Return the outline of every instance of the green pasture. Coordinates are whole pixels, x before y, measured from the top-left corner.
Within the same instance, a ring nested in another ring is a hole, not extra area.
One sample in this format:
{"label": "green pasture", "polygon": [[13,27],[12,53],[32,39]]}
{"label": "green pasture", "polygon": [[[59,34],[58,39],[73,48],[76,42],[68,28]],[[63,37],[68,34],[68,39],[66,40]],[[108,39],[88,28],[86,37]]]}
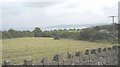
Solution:
{"label": "green pasture", "polygon": [[23,63],[23,59],[28,58],[28,57],[33,59],[34,61],[39,60],[40,60],[44,57],[49,57],[47,58],[52,59],[52,58],[55,54],[59,54],[63,53],[61,54],[66,55],[67,52],[85,51],[85,49],[90,49],[94,48],[105,47],[111,46],[114,44],[106,43],[97,43],[85,41],[72,40],[66,39],[55,40],[52,38],[36,38],[32,37],[34,38],[22,38],[6,39],[2,40],[2,58],[3,62],[5,60],[11,60],[15,62],[16,63]]}

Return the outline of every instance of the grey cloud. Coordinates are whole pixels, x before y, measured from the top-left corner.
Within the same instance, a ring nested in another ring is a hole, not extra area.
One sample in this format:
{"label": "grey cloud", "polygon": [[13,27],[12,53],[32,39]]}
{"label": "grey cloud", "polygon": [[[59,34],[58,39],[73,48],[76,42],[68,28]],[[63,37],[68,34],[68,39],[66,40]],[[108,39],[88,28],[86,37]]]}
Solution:
{"label": "grey cloud", "polygon": [[59,2],[24,2],[23,5],[27,7],[39,8],[43,8],[54,5],[55,4],[61,3]]}
{"label": "grey cloud", "polygon": [[113,15],[117,15],[118,9],[117,5],[110,7],[105,6],[107,7],[103,7],[102,12],[103,10],[103,13],[111,15],[112,14]]}
{"label": "grey cloud", "polygon": [[24,9],[20,8],[2,8],[2,18],[6,18],[19,16],[24,12]]}
{"label": "grey cloud", "polygon": [[[80,6],[78,2],[74,2],[74,3],[67,1],[69,2],[65,1],[64,4],[61,0],[61,2],[52,2],[52,0],[48,1],[49,0],[45,0],[43,3],[41,0],[34,0],[36,1],[32,0],[35,2],[29,2],[15,3],[15,4],[13,3],[10,5],[4,7],[4,13],[3,11],[4,19],[3,27],[4,29],[9,28],[7,29],[12,28],[23,28],[27,27],[26,28],[38,26],[43,27],[43,26],[47,26],[63,24],[78,24],[87,23],[85,24],[90,23],[97,23],[101,22],[99,23],[109,22],[107,16],[109,15],[117,12],[116,7],[114,10],[113,8],[115,7],[105,7],[108,5],[103,6],[104,8],[97,6],[99,7],[95,6],[94,10],[91,6],[90,9],[88,5],[88,7],[85,7],[85,9],[81,8],[81,3]],[[44,2],[47,1],[49,2]],[[75,7],[77,8],[74,8]],[[100,10],[97,10],[98,9]]]}
{"label": "grey cloud", "polygon": [[68,0],[29,0],[29,2],[61,2],[66,1]]}

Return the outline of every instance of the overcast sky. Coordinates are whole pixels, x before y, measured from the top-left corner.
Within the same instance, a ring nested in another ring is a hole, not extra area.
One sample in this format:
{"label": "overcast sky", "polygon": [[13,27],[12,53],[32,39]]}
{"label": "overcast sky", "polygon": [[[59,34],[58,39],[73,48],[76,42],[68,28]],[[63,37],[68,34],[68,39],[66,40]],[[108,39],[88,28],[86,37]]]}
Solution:
{"label": "overcast sky", "polygon": [[[0,25],[2,25],[2,29],[17,28],[22,28],[39,27],[43,27],[55,25],[64,24],[85,24],[102,23],[111,23],[111,19],[107,17],[111,15],[117,15],[118,13],[118,1],[120,0],[0,0],[0,19]],[[117,18],[116,21],[117,23]]]}

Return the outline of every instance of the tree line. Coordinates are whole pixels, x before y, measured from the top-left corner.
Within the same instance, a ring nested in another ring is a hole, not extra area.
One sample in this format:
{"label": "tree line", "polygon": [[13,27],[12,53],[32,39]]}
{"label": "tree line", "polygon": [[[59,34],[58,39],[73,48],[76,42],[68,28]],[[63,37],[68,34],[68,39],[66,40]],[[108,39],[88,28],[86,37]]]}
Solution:
{"label": "tree line", "polygon": [[1,31],[2,33],[2,39],[14,38],[27,37],[54,37],[52,38],[60,36],[58,37],[60,38],[74,39],[79,40],[84,40],[96,42],[104,41],[111,42],[117,42],[117,38],[118,28],[117,29],[118,25],[117,27],[118,24],[115,24],[115,29],[113,32],[113,26],[112,24],[110,25],[96,26],[83,29],[74,29],[76,28],[72,29],[68,29],[70,30],[64,29],[63,30],[61,29],[57,30],[43,31],[38,27],[37,27],[32,31],[27,30],[25,31],[19,31],[12,29],[7,30],[9,31]]}
{"label": "tree line", "polygon": [[47,31],[43,31],[38,27],[37,27],[32,31],[26,30],[22,31],[14,30],[15,29],[10,29],[5,31],[1,31],[2,33],[2,39],[15,38],[28,37],[54,37],[60,35],[58,36],[62,38],[66,38],[70,35],[73,34],[78,31],[80,30],[78,29],[72,29],[66,30],[68,29],[61,30],[63,29],[55,30]]}

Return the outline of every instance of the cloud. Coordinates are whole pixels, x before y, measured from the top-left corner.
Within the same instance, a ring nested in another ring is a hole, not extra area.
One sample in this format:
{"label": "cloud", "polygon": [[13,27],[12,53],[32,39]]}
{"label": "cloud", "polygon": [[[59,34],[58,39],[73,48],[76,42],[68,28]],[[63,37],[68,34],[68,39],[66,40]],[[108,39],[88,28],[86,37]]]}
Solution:
{"label": "cloud", "polygon": [[61,3],[59,2],[24,2],[23,5],[27,7],[39,8],[43,8],[54,5],[54,4]]}
{"label": "cloud", "polygon": [[63,0],[60,2],[61,1],[45,0],[34,0],[34,2],[33,2],[26,0],[25,0],[26,2],[21,1],[15,2],[5,2],[3,6],[2,5],[3,17],[2,15],[3,23],[3,27],[4,29],[15,28],[24,28],[35,27],[37,26],[42,27],[54,25],[65,24],[81,24],[98,23],[109,23],[112,21],[107,17],[110,15],[117,15],[117,4],[118,0],[85,0]]}
{"label": "cloud", "polygon": [[[79,0],[76,0],[72,1],[74,0],[71,0],[67,1],[63,2],[65,3],[60,4],[56,4],[47,8],[46,9],[46,15],[49,16],[54,17],[52,18],[59,17],[61,21],[62,20],[64,19],[62,19],[63,17],[66,22],[64,23],[68,23],[68,22],[69,21],[69,23],[79,23],[85,22],[88,23],[92,23],[94,22],[99,23],[103,22],[104,23],[108,22],[109,24],[108,17],[110,15],[117,15],[117,0],[113,2],[112,0],[103,0],[105,1],[101,0],[102,1],[94,0],[88,0],[80,1],[82,0],[77,1]],[[104,21],[104,22],[102,21],[103,19]],[[67,21],[65,20],[69,20]]]}

